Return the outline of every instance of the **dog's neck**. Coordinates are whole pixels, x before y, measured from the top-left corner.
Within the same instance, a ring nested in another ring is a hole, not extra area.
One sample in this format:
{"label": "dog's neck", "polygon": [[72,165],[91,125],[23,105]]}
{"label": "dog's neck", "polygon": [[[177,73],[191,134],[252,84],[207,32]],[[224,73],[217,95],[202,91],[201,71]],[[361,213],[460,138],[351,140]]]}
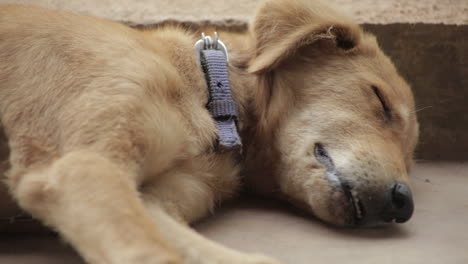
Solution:
{"label": "dog's neck", "polygon": [[277,152],[274,148],[274,142],[273,133],[266,131],[262,131],[259,127],[260,115],[259,117],[260,110],[256,104],[257,88],[258,83],[257,76],[248,72],[247,68],[250,57],[248,51],[239,52],[235,50],[230,52],[231,56],[229,70],[232,92],[234,99],[238,104],[239,108],[239,131],[243,144],[242,164],[243,168],[242,172],[244,177],[247,188],[264,195],[269,195],[277,191],[276,182],[274,178],[274,167]]}

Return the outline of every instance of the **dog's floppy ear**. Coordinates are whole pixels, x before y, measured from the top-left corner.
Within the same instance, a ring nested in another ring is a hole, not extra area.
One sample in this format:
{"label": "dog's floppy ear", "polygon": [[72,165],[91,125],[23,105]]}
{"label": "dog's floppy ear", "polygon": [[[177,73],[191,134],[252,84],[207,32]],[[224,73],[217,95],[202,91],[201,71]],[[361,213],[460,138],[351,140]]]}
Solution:
{"label": "dog's floppy ear", "polygon": [[252,58],[249,65],[249,72],[254,73],[260,73],[269,71],[275,68],[285,60],[293,55],[302,47],[316,43],[319,41],[329,41],[333,43],[337,49],[348,50],[353,48],[358,45],[362,35],[362,30],[352,21],[329,7],[318,1],[314,0],[269,0],[258,11],[252,28],[255,45]]}

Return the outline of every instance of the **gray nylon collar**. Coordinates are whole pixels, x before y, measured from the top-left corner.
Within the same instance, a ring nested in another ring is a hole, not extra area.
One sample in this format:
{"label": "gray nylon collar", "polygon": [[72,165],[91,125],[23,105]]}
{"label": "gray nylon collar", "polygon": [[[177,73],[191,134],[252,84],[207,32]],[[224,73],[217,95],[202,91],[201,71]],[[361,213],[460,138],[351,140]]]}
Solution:
{"label": "gray nylon collar", "polygon": [[[237,130],[238,112],[238,106],[232,97],[228,72],[228,64],[227,51],[223,43],[219,41],[216,32],[214,41],[209,37],[202,36],[202,40],[198,41],[195,47],[199,56],[202,67],[205,75],[209,90],[209,99],[207,107],[215,122],[218,132],[218,138],[217,151],[221,152],[232,151],[241,151],[242,145],[240,137]],[[200,41],[203,41],[201,46]]]}

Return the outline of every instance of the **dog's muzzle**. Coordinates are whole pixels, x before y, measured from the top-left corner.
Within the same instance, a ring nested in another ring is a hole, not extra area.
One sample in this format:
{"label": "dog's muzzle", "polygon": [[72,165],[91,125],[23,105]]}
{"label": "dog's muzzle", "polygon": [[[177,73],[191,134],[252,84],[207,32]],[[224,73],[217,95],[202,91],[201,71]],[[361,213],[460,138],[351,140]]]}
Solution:
{"label": "dog's muzzle", "polygon": [[345,176],[340,174],[337,170],[332,159],[322,144],[316,143],[314,152],[316,159],[327,168],[327,177],[331,183],[342,188],[342,190],[349,202],[348,206],[353,215],[353,221],[348,225],[361,225],[370,226],[382,223],[388,223],[392,222],[401,223],[408,221],[412,216],[414,209],[412,194],[410,188],[405,184],[396,182],[391,184],[383,191],[374,191],[366,190],[365,186],[353,186],[353,184],[346,180]]}

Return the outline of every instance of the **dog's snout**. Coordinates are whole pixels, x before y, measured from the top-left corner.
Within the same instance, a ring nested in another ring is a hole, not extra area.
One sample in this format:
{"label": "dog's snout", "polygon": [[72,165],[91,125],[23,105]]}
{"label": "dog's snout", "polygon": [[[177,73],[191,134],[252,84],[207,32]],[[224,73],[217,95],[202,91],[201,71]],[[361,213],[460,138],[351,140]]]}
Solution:
{"label": "dog's snout", "polygon": [[414,205],[411,191],[408,185],[401,183],[396,183],[391,190],[391,195],[389,195],[389,199],[391,200],[385,208],[382,213],[382,220],[389,222],[394,220],[398,223],[402,223],[408,221],[411,217],[413,213],[414,209]]}
{"label": "dog's snout", "polygon": [[401,183],[397,183],[390,186],[387,191],[381,192],[361,192],[363,193],[355,192],[352,196],[350,192],[347,195],[351,197],[353,209],[359,213],[354,215],[359,216],[356,220],[356,225],[372,226],[384,222],[391,222],[402,223],[408,221],[411,217],[413,213],[414,207],[411,190],[408,185]]}
{"label": "dog's snout", "polygon": [[[332,175],[335,177],[329,177],[331,182],[338,182],[349,202],[348,205],[354,216],[353,225],[372,226],[384,222],[391,222],[402,223],[407,221],[411,218],[414,208],[413,200],[411,191],[408,185],[401,183],[369,185],[357,184],[361,181],[351,178],[349,173],[344,173],[336,168],[333,160],[329,153],[322,143],[316,143],[314,147],[314,154],[317,161],[327,168],[327,176]],[[371,189],[369,186],[375,186]]]}

